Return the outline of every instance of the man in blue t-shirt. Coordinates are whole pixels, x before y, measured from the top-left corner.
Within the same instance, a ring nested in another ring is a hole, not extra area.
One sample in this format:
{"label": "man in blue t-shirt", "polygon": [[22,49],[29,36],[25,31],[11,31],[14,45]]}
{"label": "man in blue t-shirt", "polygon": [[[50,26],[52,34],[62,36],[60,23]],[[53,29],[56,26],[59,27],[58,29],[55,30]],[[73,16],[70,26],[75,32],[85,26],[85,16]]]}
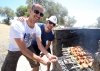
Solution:
{"label": "man in blue t-shirt", "polygon": [[[37,23],[41,30],[42,35],[41,33],[41,35],[42,43],[45,48],[46,50],[47,48],[47,51],[51,53],[50,48],[49,48],[52,40],[54,39],[54,33],[52,29],[56,26],[57,22],[57,20],[56,16],[51,16],[50,18],[46,19],[46,24],[41,23]],[[40,55],[40,51],[41,52],[39,48],[38,47],[36,40],[36,39],[35,37],[32,41],[31,45],[32,45],[37,55]],[[47,71],[50,71],[50,65],[52,64],[48,64],[47,67]],[[43,53],[42,52],[42,54],[43,54]]]}
{"label": "man in blue t-shirt", "polygon": [[[45,47],[51,54],[49,46],[51,45],[47,46],[45,45],[48,44],[46,45],[51,44],[51,42],[54,38],[54,32],[51,30],[47,32],[48,31],[45,31],[46,24],[41,23],[37,23],[41,30],[41,34],[42,32],[41,37],[43,46],[45,46]],[[36,43],[36,39],[35,37],[32,41],[32,43],[31,43],[37,54],[38,55],[40,55],[40,50],[38,48],[37,41]]]}

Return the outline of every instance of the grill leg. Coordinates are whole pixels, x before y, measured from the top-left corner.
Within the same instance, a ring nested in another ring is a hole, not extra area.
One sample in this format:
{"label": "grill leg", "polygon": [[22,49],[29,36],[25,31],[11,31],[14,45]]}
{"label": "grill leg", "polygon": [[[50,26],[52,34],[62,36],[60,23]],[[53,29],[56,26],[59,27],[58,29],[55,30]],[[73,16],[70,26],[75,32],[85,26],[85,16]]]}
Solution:
{"label": "grill leg", "polygon": [[100,52],[100,39],[98,42],[98,46],[99,46],[98,52]]}
{"label": "grill leg", "polygon": [[93,66],[94,71],[100,71],[100,52],[96,52],[94,57],[94,61],[92,66]]}

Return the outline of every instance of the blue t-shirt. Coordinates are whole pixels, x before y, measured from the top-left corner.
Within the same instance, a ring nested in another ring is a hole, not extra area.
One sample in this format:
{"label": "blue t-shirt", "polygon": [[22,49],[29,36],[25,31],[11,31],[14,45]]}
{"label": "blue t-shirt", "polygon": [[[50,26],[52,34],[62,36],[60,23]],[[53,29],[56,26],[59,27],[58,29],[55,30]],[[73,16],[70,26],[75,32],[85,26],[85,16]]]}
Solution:
{"label": "blue t-shirt", "polygon": [[[54,31],[53,30],[47,33],[46,31],[45,33],[45,29],[44,29],[46,24],[41,23],[37,23],[41,30],[41,35],[42,43],[45,48],[46,44],[46,41],[52,41],[54,38]],[[37,51],[38,46],[37,45],[36,39],[35,37],[32,41],[32,43],[31,43],[34,49],[36,48],[35,52],[36,51],[37,53],[38,49]]]}

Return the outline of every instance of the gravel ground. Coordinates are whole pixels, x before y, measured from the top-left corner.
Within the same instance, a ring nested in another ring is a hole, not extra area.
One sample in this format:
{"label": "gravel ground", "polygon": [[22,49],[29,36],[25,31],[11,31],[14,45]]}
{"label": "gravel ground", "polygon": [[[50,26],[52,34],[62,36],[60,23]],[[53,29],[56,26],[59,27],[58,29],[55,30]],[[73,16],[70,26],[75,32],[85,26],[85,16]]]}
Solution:
{"label": "gravel ground", "polygon": [[[1,69],[1,67],[7,53],[8,43],[9,42],[9,29],[10,29],[10,26],[9,25],[5,25],[5,24],[0,24],[0,69]],[[2,71],[0,70],[0,71]]]}

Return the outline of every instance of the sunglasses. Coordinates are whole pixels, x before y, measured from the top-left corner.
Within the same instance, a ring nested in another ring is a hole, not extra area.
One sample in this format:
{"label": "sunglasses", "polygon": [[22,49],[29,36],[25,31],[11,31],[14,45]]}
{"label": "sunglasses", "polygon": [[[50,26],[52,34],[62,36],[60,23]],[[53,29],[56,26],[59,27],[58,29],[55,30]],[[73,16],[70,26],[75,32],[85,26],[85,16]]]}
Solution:
{"label": "sunglasses", "polygon": [[36,14],[40,14],[41,18],[42,17],[45,15],[37,10],[34,10],[35,15]]}
{"label": "sunglasses", "polygon": [[55,24],[49,20],[48,19],[49,24],[53,24],[53,26],[57,25]]}

